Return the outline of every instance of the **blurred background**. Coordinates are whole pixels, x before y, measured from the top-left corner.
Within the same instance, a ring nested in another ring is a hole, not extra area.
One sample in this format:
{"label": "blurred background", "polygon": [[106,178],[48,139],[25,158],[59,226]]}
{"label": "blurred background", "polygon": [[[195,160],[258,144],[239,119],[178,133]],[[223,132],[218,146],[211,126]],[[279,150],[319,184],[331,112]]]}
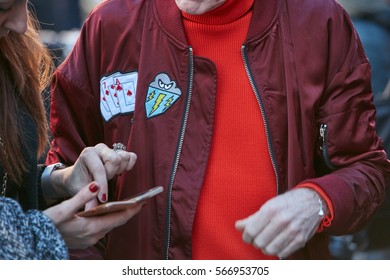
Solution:
{"label": "blurred background", "polygon": [[[360,38],[366,54],[371,64],[372,78],[372,88],[374,95],[374,101],[377,110],[376,117],[377,132],[384,141],[385,149],[388,155],[390,154],[390,42],[390,0],[337,0],[350,15],[355,28]],[[386,200],[384,204],[365,229],[353,235],[332,237],[330,245],[330,250],[333,256],[338,259],[390,259],[390,192],[388,189]]]}
{"label": "blurred background", "polygon": [[30,0],[30,8],[36,15],[40,23],[42,30],[42,39],[57,56],[57,65],[61,62],[71,50],[79,34],[80,29],[85,19],[93,8],[104,0]]}
{"label": "blurred background", "polygon": [[[377,110],[377,132],[383,139],[386,151],[390,155],[390,21],[390,0],[337,0],[350,15],[372,67],[372,86],[374,94],[374,100]],[[86,17],[94,7],[105,0],[30,0],[32,9],[36,14],[41,24],[43,40],[55,54],[57,66],[69,54],[79,34],[80,29]],[[390,191],[384,204],[366,228],[355,234],[344,236],[332,236],[330,242],[330,252],[335,259],[390,259]]]}

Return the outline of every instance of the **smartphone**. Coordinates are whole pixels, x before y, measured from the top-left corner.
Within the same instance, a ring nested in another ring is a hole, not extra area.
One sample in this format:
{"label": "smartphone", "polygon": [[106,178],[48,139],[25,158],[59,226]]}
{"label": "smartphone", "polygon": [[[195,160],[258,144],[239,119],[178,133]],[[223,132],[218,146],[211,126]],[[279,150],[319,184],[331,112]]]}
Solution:
{"label": "smartphone", "polygon": [[135,207],[140,203],[155,196],[163,191],[163,186],[157,186],[146,191],[138,194],[129,198],[117,201],[108,202],[97,206],[88,210],[77,213],[77,216],[86,217],[102,215],[122,210]]}

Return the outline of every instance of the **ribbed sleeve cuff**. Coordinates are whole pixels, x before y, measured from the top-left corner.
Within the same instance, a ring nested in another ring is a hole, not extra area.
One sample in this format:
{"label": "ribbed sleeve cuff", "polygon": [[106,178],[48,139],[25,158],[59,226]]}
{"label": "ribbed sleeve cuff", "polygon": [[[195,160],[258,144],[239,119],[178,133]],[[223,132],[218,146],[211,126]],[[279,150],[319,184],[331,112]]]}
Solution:
{"label": "ribbed sleeve cuff", "polygon": [[325,193],[321,187],[316,184],[308,182],[304,182],[306,183],[298,185],[294,188],[308,188],[312,189],[317,192],[326,203],[328,208],[329,212],[323,219],[317,230],[317,234],[318,233],[322,232],[325,227],[329,227],[330,226],[334,216],[334,212],[333,205],[330,199],[326,193]]}

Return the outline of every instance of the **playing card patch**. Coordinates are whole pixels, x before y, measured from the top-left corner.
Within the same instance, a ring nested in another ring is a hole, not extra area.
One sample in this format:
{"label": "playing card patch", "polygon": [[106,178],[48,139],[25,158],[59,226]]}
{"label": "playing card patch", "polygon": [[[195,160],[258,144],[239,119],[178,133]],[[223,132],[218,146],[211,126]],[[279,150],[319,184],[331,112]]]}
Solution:
{"label": "playing card patch", "polygon": [[121,115],[129,113],[134,112],[138,72],[134,72],[126,73],[117,72],[108,76],[102,77],[100,81],[100,110],[103,117],[105,121],[111,120],[114,116]]}
{"label": "playing card patch", "polygon": [[154,81],[149,84],[147,96],[145,101],[146,113],[146,118],[151,118],[164,113],[178,100],[181,95],[181,90],[176,86],[176,82],[171,80],[168,75],[164,73],[161,73],[156,76]]}

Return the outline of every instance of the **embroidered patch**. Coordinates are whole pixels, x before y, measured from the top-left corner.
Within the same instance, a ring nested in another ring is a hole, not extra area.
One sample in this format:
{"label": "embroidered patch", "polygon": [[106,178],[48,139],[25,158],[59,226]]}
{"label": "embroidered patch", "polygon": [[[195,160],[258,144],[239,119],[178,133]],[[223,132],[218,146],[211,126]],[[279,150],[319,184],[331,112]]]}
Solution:
{"label": "embroidered patch", "polygon": [[146,117],[149,118],[162,114],[168,110],[179,98],[181,95],[181,90],[176,86],[176,82],[171,80],[168,75],[164,73],[161,73],[156,76],[154,81],[151,83],[149,85],[148,91],[145,103],[146,111]]}
{"label": "embroidered patch", "polygon": [[111,75],[102,77],[100,81],[100,110],[103,117],[105,121],[108,121],[117,115],[121,115],[129,113],[134,112],[136,93],[136,89],[138,76],[138,72],[134,72],[126,73],[117,72]]}

